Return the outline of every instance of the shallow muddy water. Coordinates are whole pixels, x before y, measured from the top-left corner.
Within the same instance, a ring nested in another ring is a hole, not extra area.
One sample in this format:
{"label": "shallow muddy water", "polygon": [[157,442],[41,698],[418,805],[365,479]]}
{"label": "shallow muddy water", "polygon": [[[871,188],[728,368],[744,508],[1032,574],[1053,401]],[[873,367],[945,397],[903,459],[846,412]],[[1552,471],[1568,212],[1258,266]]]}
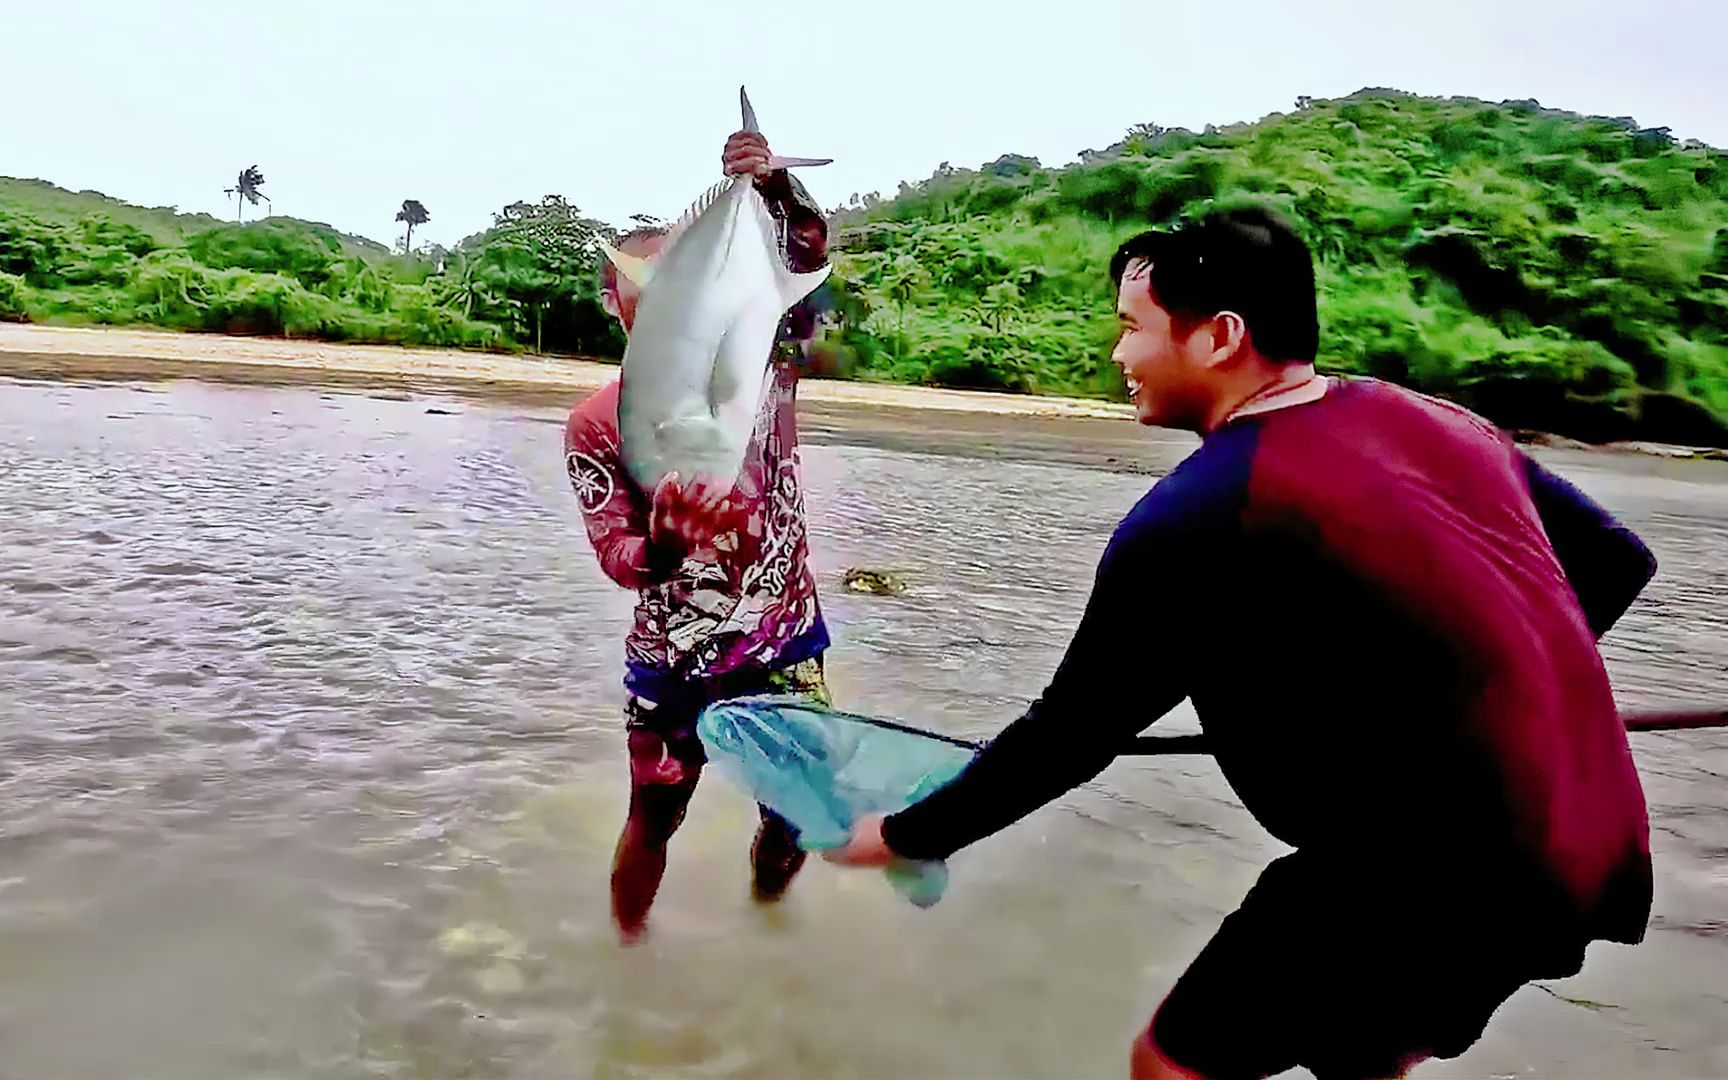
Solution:
{"label": "shallow muddy water", "polygon": [[[597,570],[561,465],[557,408],[186,383],[139,386],[0,383],[0,1077],[481,1076],[1069,1077],[1125,1075],[1126,1044],[1176,976],[1278,848],[1242,810],[1206,759],[1123,759],[1093,784],[956,858],[948,897],[928,912],[903,903],[878,876],[812,863],[780,910],[757,910],[746,896],[753,805],[710,774],[676,840],[648,945],[620,951],[607,921],[606,874],[625,799],[620,645],[633,600]],[[890,437],[864,413],[823,412],[808,423],[804,467],[815,563],[834,640],[828,668],[837,703],[976,737],[995,731],[1037,693],[1068,640],[1108,531],[1152,478],[1083,464],[1085,452],[1048,453],[1054,428],[997,420],[985,459],[900,423]],[[1658,868],[1657,917],[1643,946],[1598,946],[1578,978],[1520,992],[1467,1057],[1422,1068],[1416,1076],[1728,1076],[1728,733],[1634,735],[1652,807]],[[1556,453],[1556,466],[1640,529],[1663,562],[1662,574],[1604,645],[1622,698],[1630,706],[1728,696],[1728,466]],[[848,594],[839,577],[851,565],[894,567],[910,584],[900,597]],[[1155,472],[1191,444],[1147,433],[1138,452]],[[1194,730],[1185,708],[1160,726]]]}

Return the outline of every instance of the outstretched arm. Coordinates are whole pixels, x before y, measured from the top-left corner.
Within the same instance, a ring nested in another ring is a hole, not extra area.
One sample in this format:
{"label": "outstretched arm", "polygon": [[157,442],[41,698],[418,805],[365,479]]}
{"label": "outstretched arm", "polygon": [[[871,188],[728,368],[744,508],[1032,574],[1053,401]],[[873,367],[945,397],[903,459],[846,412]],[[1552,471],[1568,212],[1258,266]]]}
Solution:
{"label": "outstretched arm", "polygon": [[[953,782],[914,805],[883,820],[881,838],[893,853],[912,859],[940,859],[1002,829],[1098,775],[1120,754],[1129,740],[1185,699],[1186,644],[1177,618],[1186,600],[1157,567],[1184,565],[1186,544],[1148,529],[1117,533],[1102,559],[1085,612],[1066,653],[1050,683],[1025,714],[1005,728]],[[1156,591],[1150,583],[1164,578]]]}
{"label": "outstretched arm", "polygon": [[1144,730],[1189,696],[1197,667],[1194,637],[1184,620],[1212,601],[1205,584],[1221,572],[1217,560],[1238,532],[1252,464],[1253,439],[1226,436],[1202,448],[1160,481],[1128,514],[1104,551],[1082,619],[1055,674],[1034,705],[986,746],[954,781],[897,814],[856,822],[850,842],[824,858],[852,865],[882,865],[896,855],[916,859],[941,858],[1002,829],[1099,774]]}
{"label": "outstretched arm", "polygon": [[757,132],[739,131],[731,135],[723,148],[722,165],[724,176],[753,175],[756,187],[776,218],[783,223],[785,251],[790,269],[802,273],[818,269],[827,262],[828,223],[821,208],[799,180],[786,169],[774,169],[771,165],[772,157],[766,138]]}
{"label": "outstretched arm", "polygon": [[[770,169],[771,155],[765,138],[758,133],[740,131],[731,135],[722,153],[723,171],[728,175],[754,174],[756,187],[779,225],[784,258],[791,271],[802,273],[815,271],[828,262],[828,224],[826,216],[801,182],[786,169]],[[826,284],[792,307],[782,324],[777,343],[805,344],[814,337],[817,319],[826,305]],[[783,359],[777,346],[776,359]]]}
{"label": "outstretched arm", "polygon": [[1573,485],[1540,465],[1528,453],[1518,451],[1535,507],[1568,580],[1583,609],[1592,632],[1600,638],[1618,621],[1653,577],[1658,566],[1655,557],[1635,533]]}
{"label": "outstretched arm", "polygon": [[827,262],[828,225],[826,216],[802,183],[786,169],[772,171],[757,181],[757,187],[770,207],[785,223],[786,255],[790,268],[797,272],[808,272],[818,269]]}

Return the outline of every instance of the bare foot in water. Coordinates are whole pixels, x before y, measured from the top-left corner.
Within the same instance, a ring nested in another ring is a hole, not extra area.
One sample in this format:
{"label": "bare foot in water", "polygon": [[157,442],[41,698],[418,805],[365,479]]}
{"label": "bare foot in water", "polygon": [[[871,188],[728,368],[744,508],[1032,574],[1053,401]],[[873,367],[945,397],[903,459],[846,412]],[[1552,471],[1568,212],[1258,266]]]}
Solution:
{"label": "bare foot in water", "polygon": [[757,904],[767,905],[776,903],[782,898],[806,860],[807,854],[799,845],[792,829],[781,817],[765,814],[751,847],[752,881],[752,895]]}

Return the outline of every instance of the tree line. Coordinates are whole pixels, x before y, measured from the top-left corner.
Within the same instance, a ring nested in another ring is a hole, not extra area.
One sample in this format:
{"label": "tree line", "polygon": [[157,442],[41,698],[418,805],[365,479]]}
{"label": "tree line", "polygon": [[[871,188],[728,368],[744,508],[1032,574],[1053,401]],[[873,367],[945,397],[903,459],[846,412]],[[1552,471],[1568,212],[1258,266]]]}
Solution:
{"label": "tree line", "polygon": [[[1594,439],[1645,438],[1728,445],[1728,161],[1720,151],[1623,118],[1583,117],[1528,101],[1488,102],[1370,89],[1333,101],[1299,97],[1292,111],[1202,132],[1137,123],[1115,144],[1056,168],[1015,153],[971,169],[942,165],[892,195],[853,195],[831,211],[831,250],[836,266],[815,358],[822,373],[843,377],[1120,399],[1123,390],[1107,356],[1114,330],[1113,299],[1102,269],[1119,240],[1149,224],[1174,223],[1206,206],[1248,199],[1277,206],[1304,232],[1319,260],[1325,368],[1375,375],[1464,402],[1501,423]],[[406,199],[395,218],[408,228],[398,251],[280,215],[205,226],[125,216],[114,204],[84,211],[0,185],[0,317],[618,357],[624,340],[598,303],[598,239],[628,230],[589,217],[560,195],[510,204],[454,248],[414,248],[413,229],[431,219],[424,204]],[[253,165],[230,190],[241,208],[256,204],[264,178]]]}

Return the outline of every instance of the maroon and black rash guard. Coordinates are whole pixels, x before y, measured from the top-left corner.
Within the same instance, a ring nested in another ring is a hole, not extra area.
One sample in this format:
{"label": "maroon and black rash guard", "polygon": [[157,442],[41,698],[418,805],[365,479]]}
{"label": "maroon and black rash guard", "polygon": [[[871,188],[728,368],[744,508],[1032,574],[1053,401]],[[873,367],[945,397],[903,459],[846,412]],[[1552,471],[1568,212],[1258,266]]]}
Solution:
{"label": "maroon and black rash guard", "polygon": [[989,835],[1101,773],[1128,739],[1187,698],[1192,700],[1219,765],[1247,809],[1285,844],[1384,869],[1387,886],[1478,879],[1485,901],[1514,889],[1588,938],[1641,940],[1651,901],[1646,804],[1596,643],[1655,574],[1654,558],[1636,536],[1469,411],[1374,380],[1336,382],[1319,401],[1236,420],[1218,429],[1132,508],[1107,544],[1083,618],[1053,678],[1025,715],[1003,730],[953,783],[884,822],[884,840],[904,857],[939,858]]}

